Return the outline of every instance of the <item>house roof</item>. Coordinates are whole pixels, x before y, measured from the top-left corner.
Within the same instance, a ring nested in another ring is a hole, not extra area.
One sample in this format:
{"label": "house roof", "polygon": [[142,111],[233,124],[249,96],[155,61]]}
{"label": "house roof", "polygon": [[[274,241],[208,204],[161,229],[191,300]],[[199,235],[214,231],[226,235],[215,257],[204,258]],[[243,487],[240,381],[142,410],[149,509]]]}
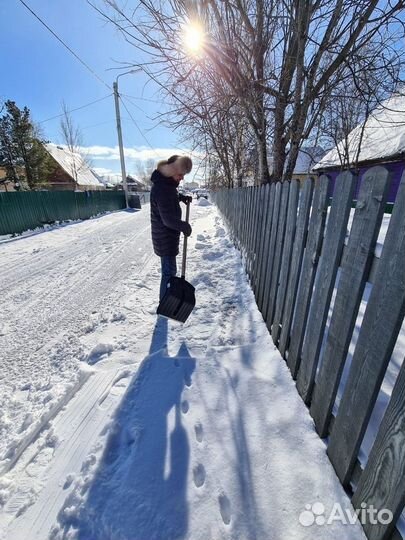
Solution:
{"label": "house roof", "polygon": [[314,164],[315,164],[325,155],[325,151],[322,147],[316,146],[311,147],[303,147],[299,150],[296,163],[294,169],[293,174],[308,174],[311,170]]}
{"label": "house roof", "polygon": [[[64,147],[56,145],[52,143],[48,143],[44,145],[46,149],[54,159],[62,168],[62,169],[74,179],[78,185],[85,186],[97,186],[102,187],[103,185],[83,159],[81,155],[70,151]],[[78,178],[74,178],[75,174],[75,170]]]}
{"label": "house roof", "polygon": [[[373,111],[369,116],[364,126],[360,125],[351,131],[348,137],[348,150],[349,160],[352,165],[356,160],[358,163],[370,161],[383,160],[398,158],[405,153],[405,95],[396,94],[384,102]],[[341,165],[341,161],[339,154],[343,155],[345,146],[342,140],[338,145],[327,153],[312,169],[315,170],[334,168]],[[360,141],[361,142],[359,155],[357,156]]]}
{"label": "house roof", "polygon": [[[294,175],[308,174],[312,169],[315,163],[316,164],[326,152],[322,147],[318,146],[305,146],[300,149],[298,153],[296,163],[293,172]],[[273,172],[274,159],[271,156],[270,150],[269,155],[268,163],[270,172]]]}

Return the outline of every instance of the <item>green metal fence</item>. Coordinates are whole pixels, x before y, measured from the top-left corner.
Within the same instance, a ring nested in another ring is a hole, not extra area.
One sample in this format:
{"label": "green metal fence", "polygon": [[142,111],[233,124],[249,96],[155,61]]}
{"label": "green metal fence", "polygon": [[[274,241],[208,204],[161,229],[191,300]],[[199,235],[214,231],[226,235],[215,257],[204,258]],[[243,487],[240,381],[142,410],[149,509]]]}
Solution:
{"label": "green metal fence", "polygon": [[76,220],[83,220],[104,212],[125,209],[125,198],[123,192],[94,191],[81,192],[63,191],[42,191],[40,192],[22,192],[0,193],[0,235],[14,234],[59,221]]}

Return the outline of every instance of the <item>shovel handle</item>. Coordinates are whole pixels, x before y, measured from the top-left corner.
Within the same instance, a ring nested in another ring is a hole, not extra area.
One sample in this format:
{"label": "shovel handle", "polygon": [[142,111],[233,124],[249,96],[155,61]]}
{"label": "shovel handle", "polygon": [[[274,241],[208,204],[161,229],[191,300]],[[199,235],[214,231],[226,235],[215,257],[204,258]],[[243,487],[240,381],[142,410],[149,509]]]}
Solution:
{"label": "shovel handle", "polygon": [[[186,265],[187,245],[187,237],[188,236],[184,235],[183,250],[182,265],[181,274],[181,278],[185,278]],[[184,220],[188,223],[189,222],[190,208],[190,203],[187,203],[186,206],[186,220]]]}

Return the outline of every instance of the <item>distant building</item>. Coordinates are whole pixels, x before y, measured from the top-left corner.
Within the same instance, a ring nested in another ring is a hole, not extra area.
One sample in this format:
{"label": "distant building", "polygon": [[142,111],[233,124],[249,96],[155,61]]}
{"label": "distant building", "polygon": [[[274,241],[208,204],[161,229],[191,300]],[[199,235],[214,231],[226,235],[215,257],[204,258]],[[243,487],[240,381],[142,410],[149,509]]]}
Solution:
{"label": "distant building", "polygon": [[325,155],[325,150],[321,147],[315,146],[313,147],[302,147],[299,151],[294,169],[292,176],[292,179],[298,180],[301,182],[310,176],[311,176],[311,172],[315,164]]}
{"label": "distant building", "polygon": [[198,183],[193,181],[189,181],[191,182],[187,182],[183,183],[183,189],[187,191],[190,191],[194,189],[198,189],[200,187]]}
{"label": "distant building", "polygon": [[[127,175],[127,187],[129,192],[136,192],[149,191],[149,188],[142,182],[130,175]],[[117,188],[122,190],[123,186],[122,181],[117,184]]]}
{"label": "distant building", "polygon": [[56,166],[54,171],[49,176],[46,188],[50,190],[77,190],[81,191],[96,190],[105,190],[105,185],[101,183],[96,175],[84,160],[80,154],[71,152],[67,148],[50,143],[44,145],[46,149],[54,161]]}
{"label": "distant building", "polygon": [[355,197],[357,198],[363,174],[366,170],[375,165],[382,165],[388,169],[392,176],[390,189],[388,197],[388,202],[394,202],[401,178],[405,170],[405,95],[396,94],[384,102],[371,113],[367,119],[365,124],[357,126],[348,136],[347,149],[342,141],[324,156],[312,169],[318,174],[325,173],[332,178],[330,194],[332,196],[336,178],[343,168],[340,157],[346,152],[349,158],[349,168],[355,168],[359,177],[356,188]]}
{"label": "distant building", "polygon": [[[293,171],[292,178],[293,180],[297,180],[301,182],[308,178],[311,174],[312,169],[317,162],[325,155],[325,151],[322,147],[316,146],[311,147],[303,147],[299,150],[295,166]],[[269,157],[269,172],[272,173],[273,167],[273,160]],[[287,155],[285,165],[287,164],[288,154]]]}

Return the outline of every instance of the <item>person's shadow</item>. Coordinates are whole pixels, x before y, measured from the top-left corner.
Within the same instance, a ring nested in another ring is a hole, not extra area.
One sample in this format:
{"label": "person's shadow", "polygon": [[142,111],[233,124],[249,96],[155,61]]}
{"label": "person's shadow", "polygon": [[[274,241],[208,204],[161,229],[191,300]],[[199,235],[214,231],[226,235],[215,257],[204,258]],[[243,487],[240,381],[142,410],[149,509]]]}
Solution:
{"label": "person's shadow", "polygon": [[[187,479],[189,464],[189,444],[187,434],[182,424],[181,398],[185,383],[191,385],[191,375],[195,368],[195,360],[191,358],[184,342],[175,358],[167,355],[167,320],[160,317],[155,326],[149,354],[143,361],[128,389],[115,416],[103,457],[85,497],[86,502],[82,507],[77,518],[72,520],[69,527],[63,527],[66,534],[71,526],[77,530],[77,537],[81,540],[181,540],[186,535],[188,528]],[[168,416],[171,410],[174,415],[172,432],[168,435]]]}

